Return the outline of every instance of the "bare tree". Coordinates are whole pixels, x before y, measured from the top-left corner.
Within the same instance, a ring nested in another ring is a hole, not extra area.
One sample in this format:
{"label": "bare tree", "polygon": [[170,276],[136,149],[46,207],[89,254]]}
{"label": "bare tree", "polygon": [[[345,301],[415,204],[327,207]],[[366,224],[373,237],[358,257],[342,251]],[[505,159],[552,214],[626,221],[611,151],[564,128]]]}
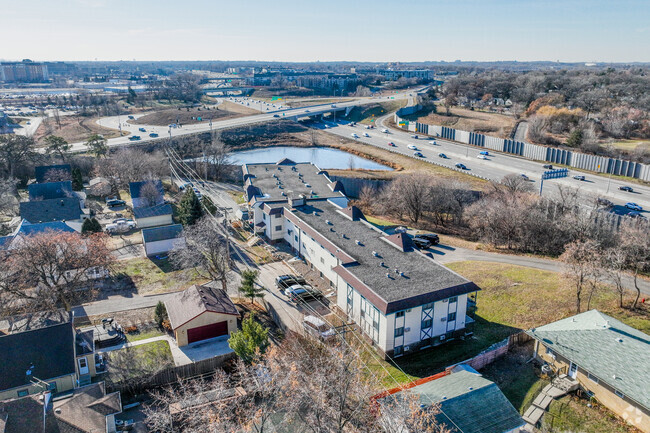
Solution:
{"label": "bare tree", "polygon": [[85,236],[75,233],[48,231],[42,234],[16,238],[12,243],[10,251],[0,257],[0,296],[3,308],[11,310],[36,311],[62,307],[69,309],[78,298],[80,288],[92,288],[94,284],[94,274],[108,269],[113,261],[113,256],[108,248],[106,235],[100,233]]}
{"label": "bare tree", "polygon": [[72,180],[71,178],[71,174],[69,171],[61,169],[51,169],[46,171],[43,177],[44,182],[53,182],[68,181]]}
{"label": "bare tree", "polygon": [[619,307],[623,309],[623,300],[625,292],[625,289],[623,285],[623,278],[625,274],[626,260],[627,259],[625,251],[619,246],[615,247],[611,247],[604,252],[604,271],[608,276],[611,282],[613,282],[619,299]]}
{"label": "bare tree", "polygon": [[534,188],[531,182],[530,182],[523,177],[519,175],[514,174],[510,174],[503,177],[499,186],[495,184],[495,188],[503,187],[507,191],[513,193],[529,193],[533,192]]}
{"label": "bare tree", "polygon": [[[208,179],[210,173],[212,178],[218,181],[223,179],[226,168],[231,164],[229,153],[226,145],[222,138],[221,131],[214,131],[212,134],[211,139],[204,148],[203,152],[204,160],[204,178]],[[208,172],[208,166],[210,169]]]}
{"label": "bare tree", "polygon": [[144,207],[151,207],[163,202],[162,194],[155,181],[149,180],[144,183],[140,189],[140,197],[142,201]]}
{"label": "bare tree", "polygon": [[594,241],[574,241],[566,246],[565,252],[560,256],[560,260],[564,263],[564,274],[573,282],[575,290],[576,310],[577,315],[581,311],[582,292],[589,279],[593,278],[595,266],[594,265],[594,256],[597,252],[598,246]]}
{"label": "bare tree", "polygon": [[624,224],[620,234],[621,240],[621,248],[624,250],[627,257],[626,262],[626,268],[632,272],[636,295],[631,308],[635,310],[641,293],[638,283],[639,274],[650,271],[650,227],[643,222],[632,221]]}
{"label": "bare tree", "polygon": [[390,186],[391,193],[394,197],[399,199],[398,206],[402,207],[412,223],[417,223],[426,209],[426,203],[428,202],[431,182],[431,178],[427,174],[417,173],[412,175],[401,176],[392,182]]}
{"label": "bare tree", "polygon": [[116,387],[120,387],[127,392],[133,394],[141,391],[142,387],[148,384],[152,376],[165,369],[174,365],[162,350],[148,352],[146,357],[139,353],[138,347],[128,347],[114,351],[108,352],[108,366],[106,380],[112,385]]}
{"label": "bare tree", "polygon": [[34,159],[36,156],[34,149],[34,142],[33,138],[12,134],[0,134],[0,161],[4,166],[8,177],[14,177],[17,167],[26,162]]}
{"label": "bare tree", "polygon": [[195,268],[198,273],[205,278],[222,282],[222,289],[227,290],[227,277],[230,270],[230,262],[229,243],[227,238],[211,217],[205,216],[194,224],[186,227],[184,231],[186,246],[179,246],[171,251],[170,258],[177,266],[184,268]]}

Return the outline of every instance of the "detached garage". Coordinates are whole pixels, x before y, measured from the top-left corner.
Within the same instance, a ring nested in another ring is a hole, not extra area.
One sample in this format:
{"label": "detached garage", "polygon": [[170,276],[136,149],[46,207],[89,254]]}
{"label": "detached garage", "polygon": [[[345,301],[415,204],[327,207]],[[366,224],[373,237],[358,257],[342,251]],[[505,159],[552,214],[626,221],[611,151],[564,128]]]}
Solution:
{"label": "detached garage", "polygon": [[182,234],[183,228],[181,224],[176,224],[174,225],[145,229],[141,231],[146,256],[150,256],[154,255],[167,253],[176,247],[183,247],[185,244],[185,239]]}
{"label": "detached garage", "polygon": [[220,337],[229,338],[230,334],[237,330],[237,320],[239,313],[228,295],[221,289],[200,285],[193,285],[184,291],[178,293],[165,303],[170,322],[178,345],[180,347],[199,341]]}

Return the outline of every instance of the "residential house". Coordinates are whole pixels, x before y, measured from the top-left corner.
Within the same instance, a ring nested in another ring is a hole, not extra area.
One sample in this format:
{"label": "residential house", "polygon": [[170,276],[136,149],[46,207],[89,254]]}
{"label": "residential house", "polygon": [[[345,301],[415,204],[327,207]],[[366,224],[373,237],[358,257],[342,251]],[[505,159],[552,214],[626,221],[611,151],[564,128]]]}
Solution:
{"label": "residential house", "polygon": [[77,334],[72,323],[72,314],[63,310],[57,310],[10,317],[0,320],[0,400],[37,394],[47,389],[55,394],[72,390],[81,383],[89,383],[91,377],[95,375],[95,358],[92,336]]}
{"label": "residential house", "polygon": [[57,165],[39,166],[35,167],[35,178],[37,183],[45,183],[47,179],[47,175],[49,171],[53,170],[65,172],[69,173],[71,179],[72,173],[70,164],[61,164]]}
{"label": "residential house", "polygon": [[[162,183],[160,180],[148,180],[150,181],[132,182],[129,184],[129,188],[132,201],[132,208],[149,207],[164,203],[164,191]],[[145,196],[143,188],[146,185],[151,183],[154,185],[159,194],[155,197],[151,196]]]}
{"label": "residential house", "polygon": [[143,229],[141,232],[146,255],[151,256],[158,254],[163,254],[168,252],[177,247],[181,247],[185,246],[185,239],[183,235],[183,226],[179,224]]}
{"label": "residential house", "polygon": [[20,203],[20,216],[25,220],[31,223],[40,223],[57,221],[74,222],[80,223],[85,215],[81,210],[79,198],[74,197],[67,197],[54,199],[23,202]]}
{"label": "residential house", "polygon": [[113,433],[117,431],[116,427],[115,416],[122,411],[121,397],[118,391],[107,395],[104,382],[101,382],[76,389],[64,398],[54,399],[52,393],[47,391],[37,394],[0,402],[0,433],[61,433],[65,432],[84,433]]}
{"label": "residential house", "polygon": [[43,223],[32,224],[25,220],[23,220],[13,234],[0,238],[0,250],[10,250],[17,247],[20,243],[20,240],[26,237],[40,234],[48,232],[65,232],[72,233],[77,231],[68,224],[64,222],[58,221]]}
{"label": "residential house", "polygon": [[409,385],[391,390],[380,395],[377,401],[381,404],[386,402],[389,394],[398,399],[407,391],[419,399],[420,406],[424,411],[433,405],[436,405],[439,411],[434,417],[438,425],[444,425],[449,433],[520,433],[525,424],[518,412],[503,394],[496,384],[485,378],[469,366],[461,364],[448,370],[443,373],[419,380]]}
{"label": "residential house", "polygon": [[191,343],[218,337],[228,338],[232,332],[236,331],[239,312],[225,291],[219,288],[214,288],[204,285],[194,285],[183,291],[174,294],[165,304],[171,326],[177,343],[179,347],[185,346]]}
{"label": "residential house", "polygon": [[591,310],[580,314],[529,330],[527,333],[535,339],[535,358],[549,365],[556,374],[565,374],[577,381],[584,390],[617,415],[643,432],[650,433],[650,336],[596,310]]}
{"label": "residential house", "polygon": [[313,269],[319,272],[321,278],[336,291],[336,306],[359,326],[368,338],[387,356],[396,356],[437,345],[469,334],[478,286],[435,261],[415,248],[409,236],[401,233],[388,234],[368,223],[359,208],[347,206],[347,198],[323,171],[312,165],[283,160],[275,164],[244,165],[244,178],[255,231],[272,242],[284,242]]}
{"label": "residential house", "polygon": [[133,213],[136,223],[139,228],[144,228],[162,226],[173,224],[173,210],[170,204],[163,204],[165,203],[149,207],[145,207],[133,208]]}
{"label": "residential house", "polygon": [[56,181],[58,182],[35,183],[28,185],[29,201],[56,199],[59,198],[72,197],[73,195],[72,185],[71,181]]}

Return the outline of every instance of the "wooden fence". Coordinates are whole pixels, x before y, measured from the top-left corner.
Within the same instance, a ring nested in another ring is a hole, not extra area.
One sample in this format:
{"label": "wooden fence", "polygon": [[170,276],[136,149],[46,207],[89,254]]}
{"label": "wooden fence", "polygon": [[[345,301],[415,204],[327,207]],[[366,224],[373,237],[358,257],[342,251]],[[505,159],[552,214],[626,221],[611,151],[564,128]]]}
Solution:
{"label": "wooden fence", "polygon": [[219,368],[223,367],[226,362],[236,357],[234,351],[207,359],[201,360],[193,363],[180,366],[170,367],[160,371],[146,378],[135,378],[127,382],[112,383],[109,379],[107,383],[108,392],[112,392],[119,391],[123,394],[132,395],[140,394],[154,388],[173,384],[182,379],[187,379],[210,375]]}
{"label": "wooden fence", "polygon": [[[533,339],[523,331],[518,333],[510,335],[509,337],[497,343],[496,343],[474,357],[454,365],[465,364],[470,366],[476,370],[480,370],[508,352],[511,347],[524,344]],[[451,368],[452,366],[446,368]]]}

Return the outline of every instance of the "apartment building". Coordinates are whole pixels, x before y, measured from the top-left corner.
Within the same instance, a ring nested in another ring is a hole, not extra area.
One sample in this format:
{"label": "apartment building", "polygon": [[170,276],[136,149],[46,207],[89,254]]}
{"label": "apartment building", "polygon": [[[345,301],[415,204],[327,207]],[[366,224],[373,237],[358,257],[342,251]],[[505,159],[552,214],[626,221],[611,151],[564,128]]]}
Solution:
{"label": "apartment building", "polygon": [[273,242],[285,242],[336,290],[335,305],[360,327],[370,340],[388,356],[397,356],[434,346],[467,335],[479,288],[473,283],[448,269],[415,248],[410,237],[403,233],[388,234],[368,223],[359,208],[349,206],[340,184],[329,179],[327,172],[309,163],[298,163],[285,159],[275,164],[244,165],[244,176],[254,230]]}

